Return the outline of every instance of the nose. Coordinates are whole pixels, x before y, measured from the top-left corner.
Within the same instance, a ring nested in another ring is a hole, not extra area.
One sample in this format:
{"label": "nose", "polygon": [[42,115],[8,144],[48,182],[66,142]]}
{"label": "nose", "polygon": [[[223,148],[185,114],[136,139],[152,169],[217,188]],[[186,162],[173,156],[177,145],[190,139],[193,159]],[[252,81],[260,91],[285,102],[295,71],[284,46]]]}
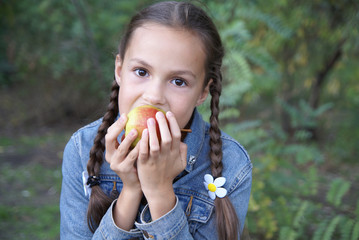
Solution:
{"label": "nose", "polygon": [[164,105],[165,103],[165,89],[164,84],[162,81],[158,80],[153,80],[148,86],[147,84],[145,91],[143,95],[143,99],[149,104],[156,106]]}

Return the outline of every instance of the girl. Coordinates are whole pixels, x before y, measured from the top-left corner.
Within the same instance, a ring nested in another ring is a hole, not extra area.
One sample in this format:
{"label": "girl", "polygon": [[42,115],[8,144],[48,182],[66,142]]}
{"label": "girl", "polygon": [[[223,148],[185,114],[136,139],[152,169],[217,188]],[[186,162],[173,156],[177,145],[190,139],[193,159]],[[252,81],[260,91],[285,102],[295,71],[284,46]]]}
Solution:
{"label": "girl", "polygon": [[[78,131],[72,136],[65,149],[63,163],[63,178],[60,207],[61,213],[61,239],[238,239],[244,225],[250,193],[252,165],[247,154],[241,145],[218,128],[219,100],[222,79],[221,70],[223,49],[219,35],[212,21],[202,10],[191,4],[180,2],[161,2],[146,8],[133,17],[121,42],[115,64],[115,79],[112,86],[111,100],[106,113],[103,118],[88,125]],[[166,114],[159,112],[147,122],[147,128],[143,131],[141,139],[134,149],[129,146],[139,136],[136,130],[122,138],[127,119],[127,113],[134,108],[143,105],[151,105],[164,110]],[[210,124],[204,122],[195,108],[205,101],[207,94],[211,94],[211,111]],[[181,128],[190,128],[193,133],[181,134]],[[156,121],[159,125],[161,142],[156,133]]]}

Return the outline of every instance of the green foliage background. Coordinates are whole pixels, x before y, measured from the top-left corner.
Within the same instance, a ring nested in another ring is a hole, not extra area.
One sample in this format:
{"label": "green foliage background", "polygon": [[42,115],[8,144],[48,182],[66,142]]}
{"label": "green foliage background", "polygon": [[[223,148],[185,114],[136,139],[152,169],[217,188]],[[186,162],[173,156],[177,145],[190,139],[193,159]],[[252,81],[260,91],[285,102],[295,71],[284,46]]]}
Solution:
{"label": "green foliage background", "polygon": [[[203,7],[214,20],[221,34],[226,50],[224,62],[224,83],[221,104],[221,117],[222,129],[232,135],[249,151],[253,164],[253,182],[246,227],[251,239],[314,239],[359,239],[359,182],[357,161],[359,141],[359,80],[359,3],[353,0],[303,0],[231,1],[208,0],[195,3]],[[113,75],[114,61],[121,33],[129,19],[137,10],[153,2],[149,0],[133,1],[109,1],[81,0],[63,1],[42,0],[38,1],[0,1],[0,128],[1,185],[10,182],[16,186],[28,180],[14,177],[18,174],[12,171],[13,165],[5,164],[5,156],[14,145],[24,149],[37,147],[42,141],[32,139],[28,142],[19,141],[20,133],[44,129],[73,129],[80,123],[87,123],[101,116],[104,112]],[[35,228],[39,234],[30,233],[32,238],[53,239],[58,237],[58,219],[54,221],[50,218],[58,210],[56,201],[44,205],[40,214],[22,204],[10,208],[8,198],[0,198],[0,227],[2,232],[25,215],[31,218],[41,215]],[[24,169],[20,165],[14,168],[19,173],[30,171],[30,175],[39,174],[40,182],[51,180],[56,193],[60,192],[59,159],[57,166],[48,168],[49,174],[40,174],[47,168],[41,165]],[[200,109],[206,118],[210,115],[207,101]],[[35,197],[41,190],[20,193]],[[56,142],[61,150],[66,140]],[[18,239],[26,239],[26,235],[18,235]],[[51,219],[53,226],[47,226]]]}

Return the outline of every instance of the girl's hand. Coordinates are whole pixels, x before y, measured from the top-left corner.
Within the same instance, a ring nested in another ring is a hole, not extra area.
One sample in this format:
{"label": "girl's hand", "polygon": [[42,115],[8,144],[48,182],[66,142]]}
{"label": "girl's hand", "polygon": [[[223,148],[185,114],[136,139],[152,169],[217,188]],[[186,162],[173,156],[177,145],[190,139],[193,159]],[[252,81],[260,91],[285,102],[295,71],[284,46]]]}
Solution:
{"label": "girl's hand", "polygon": [[123,187],[118,198],[115,206],[113,209],[113,218],[117,226],[122,229],[128,231],[133,227],[137,213],[138,208],[142,197],[142,192],[135,165],[139,151],[138,143],[134,149],[130,151],[130,144],[136,139],[138,132],[133,129],[123,140],[119,145],[117,138],[124,128],[127,121],[126,115],[122,114],[119,120],[117,120],[114,124],[110,126],[105,137],[106,152],[105,157],[107,162],[109,162],[111,168],[121,179],[123,183]]}
{"label": "girl's hand", "polygon": [[165,117],[162,112],[157,112],[156,117],[160,129],[161,143],[157,137],[155,119],[149,119],[147,123],[148,128],[143,131],[141,140],[138,145],[140,145],[138,160],[137,164],[138,174],[142,190],[149,204],[152,218],[154,220],[160,217],[172,209],[175,204],[175,196],[172,185],[175,177],[186,168],[187,145],[181,142],[181,132],[173,113],[167,112],[166,117],[167,115],[168,125]]}
{"label": "girl's hand", "polygon": [[137,146],[132,150],[130,152],[130,146],[132,142],[136,139],[138,133],[134,128],[123,140],[119,145],[117,138],[124,128],[127,121],[127,118],[125,114],[122,114],[120,118],[113,124],[109,127],[105,139],[106,152],[105,156],[106,160],[110,165],[110,168],[120,177],[123,183],[123,188],[129,189],[138,193],[142,192],[135,165],[135,162],[137,159],[139,151],[139,146]]}

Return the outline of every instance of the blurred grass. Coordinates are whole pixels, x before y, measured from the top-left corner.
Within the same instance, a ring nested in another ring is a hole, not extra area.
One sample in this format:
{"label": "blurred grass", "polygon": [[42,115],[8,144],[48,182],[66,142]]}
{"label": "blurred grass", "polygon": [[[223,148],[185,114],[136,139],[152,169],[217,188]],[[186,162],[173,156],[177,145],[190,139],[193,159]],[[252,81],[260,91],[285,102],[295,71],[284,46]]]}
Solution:
{"label": "blurred grass", "polygon": [[0,206],[0,215],[1,221],[0,225],[1,231],[1,239],[59,239],[59,211],[58,204],[50,204],[48,205],[39,207],[27,206],[18,206],[12,207],[4,206]]}
{"label": "blurred grass", "polygon": [[47,132],[43,134],[31,135],[23,135],[15,137],[5,137],[3,135],[0,139],[0,239],[59,239],[60,220],[59,207],[59,199],[61,188],[61,162],[63,149],[70,135],[65,132]]}

